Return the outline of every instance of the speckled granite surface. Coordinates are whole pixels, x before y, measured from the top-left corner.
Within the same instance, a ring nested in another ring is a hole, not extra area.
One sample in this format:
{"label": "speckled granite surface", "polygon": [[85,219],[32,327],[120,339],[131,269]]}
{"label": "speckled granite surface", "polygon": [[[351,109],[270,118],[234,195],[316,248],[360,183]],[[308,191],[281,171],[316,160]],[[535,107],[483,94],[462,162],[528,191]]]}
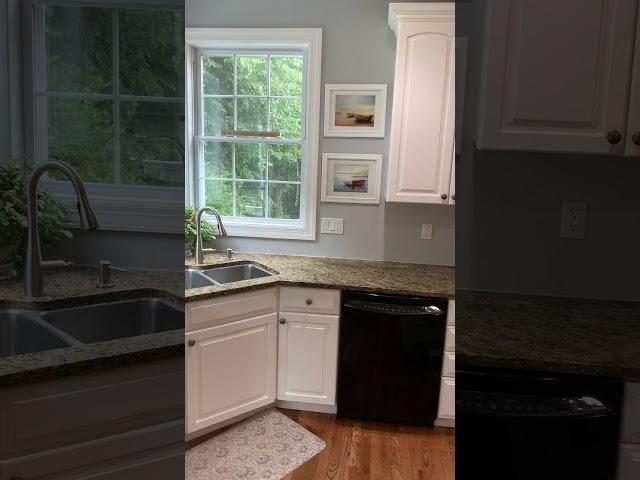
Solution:
{"label": "speckled granite surface", "polygon": [[[184,329],[164,332],[78,346],[61,348],[34,353],[0,358],[0,387],[47,380],[73,374],[91,372],[149,361],[172,358],[184,355]],[[65,269],[45,272],[45,296],[29,300],[24,297],[23,283],[15,281],[0,281],[0,309],[12,308],[36,310],[43,310],[107,302],[132,298],[161,297],[182,307],[184,291],[184,277],[182,272],[158,271],[144,271],[114,272],[112,276],[115,287],[108,289],[96,289],[97,268],[72,267]]]}
{"label": "speckled granite surface", "polygon": [[594,300],[458,291],[456,298],[456,365],[465,365],[612,376],[636,381],[640,380],[640,303],[603,300]]}
{"label": "speckled granite surface", "polygon": [[[257,254],[251,253],[234,255],[233,261],[228,262],[222,254],[214,253],[205,256],[204,265],[236,264],[253,261],[278,274],[274,276],[222,285],[187,290],[184,297],[187,302],[199,300],[261,288],[268,285],[280,285],[343,289],[353,289],[372,292],[450,298],[455,296],[455,271],[453,267],[373,261],[318,257]],[[189,258],[186,265],[193,265],[193,260]]]}

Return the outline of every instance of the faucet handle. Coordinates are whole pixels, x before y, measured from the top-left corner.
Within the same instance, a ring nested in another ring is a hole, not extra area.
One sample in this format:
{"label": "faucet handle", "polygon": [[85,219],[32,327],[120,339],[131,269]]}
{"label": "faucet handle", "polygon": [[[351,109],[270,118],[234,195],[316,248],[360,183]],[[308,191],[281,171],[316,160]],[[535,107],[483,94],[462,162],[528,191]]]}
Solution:
{"label": "faucet handle", "polygon": [[111,271],[127,272],[128,270],[124,268],[115,266],[112,265],[111,261],[107,260],[102,260],[99,262],[98,279],[97,288],[106,288],[113,287],[114,285],[111,280]]}

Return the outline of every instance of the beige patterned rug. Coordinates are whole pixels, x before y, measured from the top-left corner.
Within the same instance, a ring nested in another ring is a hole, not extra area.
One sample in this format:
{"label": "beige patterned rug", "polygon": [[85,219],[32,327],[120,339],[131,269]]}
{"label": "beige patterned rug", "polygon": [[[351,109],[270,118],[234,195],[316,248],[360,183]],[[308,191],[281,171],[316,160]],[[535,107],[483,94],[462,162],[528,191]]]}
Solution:
{"label": "beige patterned rug", "polygon": [[325,442],[275,409],[270,409],[248,419],[234,427],[187,451],[185,461],[185,480],[279,480],[316,455],[326,447]]}

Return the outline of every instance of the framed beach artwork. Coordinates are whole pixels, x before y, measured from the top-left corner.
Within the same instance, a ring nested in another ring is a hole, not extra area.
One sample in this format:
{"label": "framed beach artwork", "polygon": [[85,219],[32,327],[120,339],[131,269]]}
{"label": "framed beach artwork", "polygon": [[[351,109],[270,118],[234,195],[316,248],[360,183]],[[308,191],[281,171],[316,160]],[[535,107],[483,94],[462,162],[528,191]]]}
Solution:
{"label": "framed beach artwork", "polygon": [[321,200],[325,202],[371,204],[379,204],[380,200],[381,168],[382,154],[347,154],[325,153],[322,157],[322,185]]}
{"label": "framed beach artwork", "polygon": [[386,99],[387,84],[325,84],[324,136],[328,137],[372,137],[383,138],[385,133]]}

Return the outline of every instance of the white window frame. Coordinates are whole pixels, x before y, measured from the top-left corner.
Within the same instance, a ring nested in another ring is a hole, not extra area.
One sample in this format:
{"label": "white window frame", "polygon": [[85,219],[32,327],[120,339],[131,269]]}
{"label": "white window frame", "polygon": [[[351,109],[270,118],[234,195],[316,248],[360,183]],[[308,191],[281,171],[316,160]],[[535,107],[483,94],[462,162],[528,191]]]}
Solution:
{"label": "white window frame", "polygon": [[[158,233],[183,234],[184,212],[184,202],[182,188],[138,185],[86,183],[86,190],[99,222],[101,230]],[[36,48],[37,42],[42,42],[43,25],[36,25],[42,18],[42,10],[44,6],[51,5],[74,7],[87,7],[133,9],[151,9],[155,8],[178,9],[182,2],[175,0],[137,0],[130,2],[119,0],[26,0],[23,5],[23,31],[25,65],[23,73],[24,77],[25,128],[29,139],[25,146],[25,155],[33,157],[36,162],[41,162],[48,158],[46,151],[46,114],[36,115],[36,106],[37,98],[42,95],[42,73],[43,58],[35,58],[36,54],[43,55],[43,49]],[[46,181],[46,188],[64,203],[72,217],[72,228],[79,225],[76,209],[76,197],[71,186],[65,182]],[[69,94],[75,98],[90,97],[110,99],[123,97],[116,92],[108,94]],[[164,101],[165,98],[139,97],[145,101]],[[182,103],[183,99],[175,97],[171,100],[167,99],[167,103]],[[63,93],[58,96],[68,96]]]}
{"label": "white window frame", "polygon": [[322,28],[187,28],[185,37],[187,66],[186,79],[186,119],[185,204],[200,206],[204,205],[204,195],[200,192],[201,162],[199,156],[199,80],[197,76],[200,51],[216,50],[296,50],[304,52],[306,69],[304,73],[305,83],[303,98],[305,105],[305,118],[303,124],[303,162],[301,166],[300,203],[301,221],[294,222],[252,218],[224,217],[226,230],[230,236],[308,240],[316,240],[316,230],[319,132],[321,84]]}

